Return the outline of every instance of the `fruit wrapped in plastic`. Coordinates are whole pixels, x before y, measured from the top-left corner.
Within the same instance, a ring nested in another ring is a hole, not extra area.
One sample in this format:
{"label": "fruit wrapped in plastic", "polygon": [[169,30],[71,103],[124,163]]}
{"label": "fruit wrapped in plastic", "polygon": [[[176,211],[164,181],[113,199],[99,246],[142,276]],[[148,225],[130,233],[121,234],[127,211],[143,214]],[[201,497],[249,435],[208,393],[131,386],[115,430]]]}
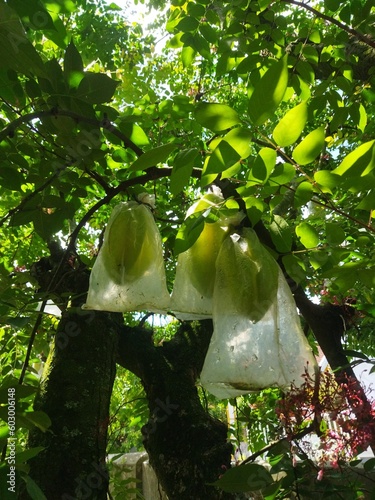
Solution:
{"label": "fruit wrapped in plastic", "polygon": [[223,241],[216,262],[216,276],[213,300],[213,315],[214,331],[201,374],[201,383],[210,392],[219,398],[228,398],[269,387],[279,387],[287,390],[293,384],[299,387],[304,381],[303,375],[307,368],[313,376],[316,363],[310,347],[302,331],[294,299],[281,270],[269,252],[262,246],[253,230],[245,227],[241,235],[233,234]]}
{"label": "fruit wrapped in plastic", "polygon": [[112,211],[104,236],[103,244],[93,267],[90,278],[90,283],[87,301],[83,308],[119,312],[124,312],[144,310],[159,312],[165,312],[169,307],[169,294],[167,290],[161,240],[159,232],[151,212],[145,205],[131,201],[118,204]]}
{"label": "fruit wrapped in plastic", "polygon": [[[178,258],[175,280],[171,300],[171,308],[178,318],[186,320],[210,318],[212,314],[212,300],[216,273],[215,262],[222,243],[227,236],[230,225],[239,223],[244,216],[240,211],[231,216],[220,216],[216,222],[205,222],[202,232],[192,246],[186,251],[181,253]],[[216,193],[208,193],[188,209],[186,218],[192,214],[212,210],[220,214],[219,209],[224,203],[223,197]]]}

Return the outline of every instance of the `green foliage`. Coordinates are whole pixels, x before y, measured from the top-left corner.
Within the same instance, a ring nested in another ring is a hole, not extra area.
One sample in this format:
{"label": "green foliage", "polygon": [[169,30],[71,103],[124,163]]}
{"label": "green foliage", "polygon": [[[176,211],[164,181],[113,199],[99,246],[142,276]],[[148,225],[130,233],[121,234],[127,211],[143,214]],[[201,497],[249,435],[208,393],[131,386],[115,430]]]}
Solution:
{"label": "green foliage", "polygon": [[112,396],[110,414],[108,454],[128,453],[131,451],[143,451],[143,447],[141,431],[142,426],[146,424],[148,416],[148,409],[147,402],[143,388],[138,378],[131,373],[119,367],[118,369]]}
{"label": "green foliage", "polygon": [[265,467],[257,464],[248,464],[240,466],[228,470],[220,479],[213,484],[219,487],[226,492],[244,492],[260,490],[264,489],[273,482],[272,476]]}
{"label": "green foliage", "polygon": [[269,117],[270,119],[280,104],[286,91],[288,83],[287,55],[279,61],[271,66],[271,67],[259,81],[256,85],[252,94],[249,100],[249,115],[255,126],[256,125],[262,125]]}
{"label": "green foliage", "polygon": [[324,129],[321,127],[309,133],[303,140],[294,150],[292,155],[294,160],[301,165],[305,165],[314,161],[321,152],[324,146],[325,138]]}
{"label": "green foliage", "polygon": [[273,131],[273,137],[277,145],[283,147],[292,145],[297,141],[305,126],[308,115],[308,106],[306,102],[302,102],[302,103],[294,107],[289,111],[285,115],[279,122]]}
{"label": "green foliage", "polygon": [[203,126],[215,132],[220,132],[226,129],[228,129],[240,123],[238,115],[235,110],[226,105],[214,103],[199,103],[195,112],[195,119]]}
{"label": "green foliage", "polygon": [[[195,213],[185,220],[186,210],[212,182],[228,188],[229,196],[248,216],[247,225],[262,224],[287,273],[312,296],[340,304],[354,297],[357,324],[346,332],[347,347],[372,357],[375,353],[373,334],[375,269],[373,258],[375,193],[374,165],[375,103],[374,7],[371,2],[324,0],[311,5],[263,0],[244,2],[173,1],[165,19],[155,21],[166,36],[166,46],[160,49],[159,34],[144,33],[140,25],[130,23],[114,3],[90,0],[32,1],[11,0],[0,2],[0,148],[2,161],[0,167],[0,333],[1,388],[18,383],[30,336],[38,318],[37,305],[45,299],[61,299],[55,286],[43,294],[29,268],[48,252],[48,242],[54,238],[77,252],[84,263],[92,268],[100,237],[113,206],[120,200],[134,199],[143,192],[156,195],[155,219],[162,235],[169,286],[173,286],[176,256],[193,245],[206,224],[213,222],[229,208],[224,206],[214,213]],[[139,430],[148,414],[140,385],[127,374],[119,374],[113,405],[120,409],[113,423],[111,450],[122,451],[141,446]],[[31,412],[38,379],[33,368],[47,355],[57,319],[45,313],[31,350],[31,358],[19,401],[19,453],[25,453],[27,428],[48,428],[48,417]],[[293,483],[293,470],[288,464],[281,488]],[[261,443],[263,436],[253,420],[252,442]],[[116,440],[124,421],[131,422],[131,430]],[[4,424],[0,433],[1,450],[5,449],[6,430]],[[127,391],[126,401],[133,401],[131,408],[120,399],[119,391]],[[164,8],[164,2],[154,1],[146,4]],[[265,405],[265,414],[272,407],[269,400]],[[36,489],[27,478],[28,489]]]}

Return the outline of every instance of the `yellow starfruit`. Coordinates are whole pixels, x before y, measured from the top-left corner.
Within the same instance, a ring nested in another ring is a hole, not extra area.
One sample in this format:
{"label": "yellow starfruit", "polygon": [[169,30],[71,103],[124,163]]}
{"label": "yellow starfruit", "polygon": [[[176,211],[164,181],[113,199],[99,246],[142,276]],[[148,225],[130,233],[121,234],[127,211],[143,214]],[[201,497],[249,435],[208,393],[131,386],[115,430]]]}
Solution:
{"label": "yellow starfruit", "polygon": [[166,312],[169,308],[170,297],[167,288],[161,240],[160,235],[151,211],[144,205],[132,201],[118,204],[113,210],[104,235],[103,245],[94,264],[90,278],[90,283],[87,301],[83,308],[119,312],[123,312],[145,310],[157,312]]}

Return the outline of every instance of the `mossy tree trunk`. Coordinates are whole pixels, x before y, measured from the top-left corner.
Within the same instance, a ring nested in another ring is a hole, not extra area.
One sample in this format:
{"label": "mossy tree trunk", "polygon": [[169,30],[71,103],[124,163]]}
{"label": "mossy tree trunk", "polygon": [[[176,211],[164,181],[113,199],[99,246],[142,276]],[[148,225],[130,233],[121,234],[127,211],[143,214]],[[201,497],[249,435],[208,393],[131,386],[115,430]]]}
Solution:
{"label": "mossy tree trunk", "polygon": [[222,422],[210,416],[201,404],[195,383],[201,370],[212,333],[212,321],[190,324],[183,323],[175,337],[161,346],[154,346],[149,332],[139,329],[124,328],[119,343],[120,363],[140,377],[147,393],[150,415],[148,422],[143,428],[144,442],[151,463],[163,488],[170,500],[216,500],[234,497],[207,484],[218,479],[230,465],[232,446],[227,439],[227,426]]}
{"label": "mossy tree trunk", "polygon": [[[69,264],[60,265],[63,255],[60,248],[52,247],[51,258],[44,258],[34,266],[42,291],[49,293],[53,290],[55,300],[70,294],[76,307],[65,312],[56,333],[54,348],[51,352],[34,407],[47,413],[52,422],[51,433],[34,432],[30,437],[30,446],[44,446],[45,450],[30,461],[30,475],[42,489],[48,500],[97,499],[107,499],[108,480],[105,464],[105,453],[109,404],[115,372],[115,360],[141,378],[148,397],[150,412],[149,422],[144,428],[144,440],[153,468],[170,499],[210,499],[233,498],[206,484],[215,481],[230,465],[232,448],[227,439],[227,425],[211,417],[201,404],[195,384],[201,370],[212,333],[212,321],[207,321],[191,325],[183,323],[175,338],[159,347],[154,346],[151,332],[142,328],[124,327],[122,315],[80,310],[83,301],[88,287],[88,276],[84,269],[72,269]],[[60,284],[59,288],[51,285],[51,278]]]}
{"label": "mossy tree trunk", "polygon": [[[90,499],[103,500],[107,499],[108,475],[105,464],[110,399],[115,375],[118,334],[118,327],[109,313],[71,309],[64,313],[57,329],[54,344],[49,356],[38,393],[34,405],[35,410],[43,410],[53,422],[46,434],[36,430],[30,434],[30,446],[41,446],[45,448],[39,455],[30,461],[30,475],[42,490],[48,500],[63,500]],[[22,498],[29,498],[24,491]]]}

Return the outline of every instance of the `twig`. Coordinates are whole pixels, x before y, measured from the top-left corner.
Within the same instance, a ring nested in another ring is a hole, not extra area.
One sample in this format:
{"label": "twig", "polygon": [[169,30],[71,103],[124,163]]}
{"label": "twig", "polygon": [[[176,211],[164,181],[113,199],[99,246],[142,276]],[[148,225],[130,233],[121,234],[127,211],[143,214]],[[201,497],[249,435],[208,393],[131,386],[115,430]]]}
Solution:
{"label": "twig", "polygon": [[14,131],[23,124],[31,122],[36,119],[40,119],[44,117],[53,117],[64,116],[69,117],[78,123],[83,122],[91,125],[96,128],[103,128],[107,130],[117,137],[121,139],[125,146],[131,149],[140,157],[144,152],[137,146],[125,135],[119,130],[107,119],[99,120],[83,116],[68,110],[65,110],[57,108],[52,108],[51,110],[45,111],[39,111],[26,114],[16,119],[0,131],[0,142],[10,135],[14,134]]}
{"label": "twig", "polygon": [[288,443],[295,440],[300,439],[305,436],[315,431],[315,424],[314,422],[298,433],[291,437],[286,437],[272,442],[266,446],[254,453],[252,455],[241,462],[240,465],[241,466],[247,463],[252,462],[257,458],[267,452],[271,450],[278,445],[283,442]]}
{"label": "twig", "polygon": [[58,177],[63,170],[70,165],[66,164],[64,167],[58,170],[43,184],[37,188],[31,193],[26,196],[17,206],[9,210],[7,214],[2,218],[0,220],[0,227],[2,227],[7,220],[13,215],[19,211],[32,199],[39,193],[41,192],[52,183],[54,179]]}
{"label": "twig", "polygon": [[40,327],[42,320],[45,307],[47,303],[47,298],[42,302],[41,307],[36,320],[32,331],[30,337],[29,341],[26,355],[25,360],[23,364],[22,369],[19,380],[19,385],[22,385],[29,363],[30,358],[33,345],[39,327]]}
{"label": "twig", "polygon": [[315,16],[335,25],[341,29],[352,35],[364,43],[374,48],[375,48],[375,41],[370,37],[361,33],[358,31],[337,20],[332,17],[325,14],[302,2],[295,0],[280,0],[285,3],[294,5],[298,7],[302,7],[303,9],[307,10],[315,15]]}

